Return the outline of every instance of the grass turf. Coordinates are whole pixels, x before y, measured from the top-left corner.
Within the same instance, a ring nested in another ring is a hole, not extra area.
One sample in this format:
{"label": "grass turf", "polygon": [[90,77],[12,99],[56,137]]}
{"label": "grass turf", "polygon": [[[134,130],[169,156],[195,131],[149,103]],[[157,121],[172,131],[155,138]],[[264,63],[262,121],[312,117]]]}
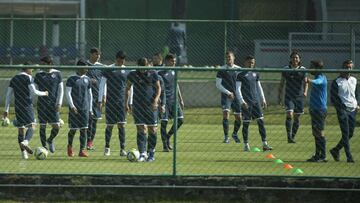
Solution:
{"label": "grass turf", "polygon": [[[359,148],[360,144],[359,132],[355,129],[355,134],[351,142],[352,153],[356,162],[355,164],[347,164],[343,150],[341,154],[341,161],[336,163],[328,152],[328,163],[309,163],[304,161],[314,153],[314,139],[311,133],[310,119],[308,113],[301,117],[301,125],[296,138],[297,144],[287,144],[284,126],[284,111],[278,107],[271,107],[264,113],[269,144],[275,149],[271,152],[243,152],[243,143],[237,145],[233,140],[228,144],[222,143],[223,135],[221,122],[222,118],[221,110],[217,108],[193,108],[185,110],[185,123],[178,132],[176,158],[176,175],[219,175],[223,176],[262,175],[290,176],[294,175],[334,177],[360,177],[360,152]],[[66,151],[68,130],[67,125],[61,128],[58,136],[55,141],[56,145],[56,154],[50,154],[46,160],[40,161],[31,156],[29,160],[22,160],[17,143],[17,129],[11,126],[1,128],[0,135],[0,173],[25,173],[48,174],[98,174],[131,175],[173,175],[174,152],[162,152],[162,145],[159,132],[155,163],[131,163],[124,157],[119,157],[119,144],[116,127],[114,128],[111,143],[111,156],[103,157],[104,144],[105,120],[99,120],[97,134],[94,142],[96,149],[89,152],[89,158],[67,157]],[[330,107],[325,132],[327,139],[327,153],[330,148],[335,146],[340,137],[340,131],[334,110]],[[136,148],[136,131],[132,120],[132,116],[128,116],[128,123],[126,127],[126,149]],[[250,146],[261,148],[261,141],[255,122],[250,127]],[[265,158],[268,153],[272,153],[277,158],[295,167],[291,170],[285,169],[283,164],[276,164],[273,159]],[[30,143],[33,148],[41,145],[37,128]],[[74,142],[75,149],[79,151],[79,132],[77,132]],[[61,118],[67,122],[67,111],[64,107]],[[298,168],[302,170],[303,174],[293,173]],[[232,131],[232,117],[229,127]],[[238,136],[241,138],[241,128]],[[50,126],[46,132],[50,133]]]}

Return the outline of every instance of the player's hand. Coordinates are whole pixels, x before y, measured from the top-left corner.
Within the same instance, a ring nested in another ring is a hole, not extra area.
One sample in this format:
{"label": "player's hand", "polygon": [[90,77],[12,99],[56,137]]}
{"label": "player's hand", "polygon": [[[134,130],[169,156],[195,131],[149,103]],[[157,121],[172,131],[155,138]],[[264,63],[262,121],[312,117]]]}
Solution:
{"label": "player's hand", "polygon": [[8,117],[8,112],[4,112],[3,115],[3,117],[4,119]]}
{"label": "player's hand", "polygon": [[57,105],[56,106],[56,112],[60,112],[61,110],[61,105],[59,104]]}
{"label": "player's hand", "polygon": [[107,98],[106,100],[106,96],[105,94],[102,100],[102,105],[104,106],[106,104]]}
{"label": "player's hand", "polygon": [[244,109],[248,109],[249,107],[247,103],[245,101],[243,104],[242,102],[242,106]]}
{"label": "player's hand", "polygon": [[91,79],[91,83],[94,85],[97,84],[97,80],[95,79]]}
{"label": "player's hand", "polygon": [[78,114],[78,111],[76,107],[71,108],[71,110],[76,114]]}
{"label": "player's hand", "polygon": [[157,110],[159,105],[157,104],[159,103],[156,102],[152,103],[152,110],[155,111]]}
{"label": "player's hand", "polygon": [[233,93],[231,92],[228,96],[229,98],[233,100],[235,97]]}
{"label": "player's hand", "polygon": [[303,95],[305,97],[307,97],[307,92],[304,92]]}
{"label": "player's hand", "polygon": [[162,113],[165,113],[165,105],[162,105],[160,109],[161,114]]}
{"label": "player's hand", "polygon": [[125,107],[125,109],[127,113],[131,113],[132,111],[131,107],[129,106],[131,105],[126,104]]}
{"label": "player's hand", "polygon": [[360,111],[360,106],[357,106],[356,109],[357,113],[358,112]]}
{"label": "player's hand", "polygon": [[262,108],[265,109],[267,109],[267,103],[265,102],[262,103]]}
{"label": "player's hand", "polygon": [[98,102],[97,105],[100,110],[101,112],[102,110],[102,106],[103,108],[102,102]]}
{"label": "player's hand", "polygon": [[49,95],[48,91],[45,91],[45,96],[48,96]]}
{"label": "player's hand", "polygon": [[91,111],[89,111],[90,118],[91,117],[95,116],[93,115],[95,114]]}

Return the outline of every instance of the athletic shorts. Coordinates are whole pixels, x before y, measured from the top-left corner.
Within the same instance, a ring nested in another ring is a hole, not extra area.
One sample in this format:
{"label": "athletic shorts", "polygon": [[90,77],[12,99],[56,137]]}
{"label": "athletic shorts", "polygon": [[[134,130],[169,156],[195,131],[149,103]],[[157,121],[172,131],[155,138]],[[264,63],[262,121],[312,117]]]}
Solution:
{"label": "athletic shorts", "polygon": [[45,106],[38,106],[38,115],[39,123],[42,124],[58,124],[59,122],[59,111],[58,113],[55,106],[50,107],[50,106],[43,107]]}
{"label": "athletic shorts", "polygon": [[254,119],[258,119],[263,118],[263,114],[262,109],[259,103],[248,103],[248,109],[242,108],[242,118],[244,122],[249,122]]}
{"label": "athletic shorts", "polygon": [[158,110],[153,111],[151,106],[133,106],[133,110],[132,108],[135,125],[144,125],[153,126],[157,126],[158,116]]}
{"label": "athletic shorts", "polygon": [[68,121],[70,130],[71,129],[83,129],[88,128],[89,116],[89,110],[79,110],[78,108],[78,112],[76,115],[70,108],[69,110],[69,119]]}
{"label": "athletic shorts", "polygon": [[33,106],[29,106],[27,107],[19,108],[15,108],[15,112],[16,120],[14,123],[15,127],[20,128],[28,127],[29,126],[35,123],[35,115],[33,110]]}
{"label": "athletic shorts", "polygon": [[227,95],[221,94],[221,102],[222,110],[224,111],[228,111],[232,110],[234,113],[235,114],[240,114],[241,112],[241,107],[240,102],[236,98],[232,100],[226,96]]}
{"label": "athletic shorts", "polygon": [[310,109],[309,110],[311,118],[312,129],[314,130],[323,131],[325,126],[325,119],[327,115],[327,110],[325,109],[320,110]]}
{"label": "athletic shorts", "polygon": [[285,97],[285,110],[287,111],[291,111],[295,113],[296,114],[303,114],[304,112],[304,97],[299,97],[295,98]]}
{"label": "athletic shorts", "polygon": [[117,103],[113,103],[107,102],[106,105],[105,113],[106,119],[106,124],[110,125],[114,125],[120,123],[125,124],[126,122],[126,113],[124,105],[124,103],[121,104]]}
{"label": "athletic shorts", "polygon": [[[165,112],[161,114],[161,120],[166,120],[166,121],[170,119],[173,119],[175,117],[175,113],[173,107],[173,105],[170,105],[166,104],[165,108]],[[182,108],[181,110],[180,105],[177,105],[177,118],[184,118]]]}

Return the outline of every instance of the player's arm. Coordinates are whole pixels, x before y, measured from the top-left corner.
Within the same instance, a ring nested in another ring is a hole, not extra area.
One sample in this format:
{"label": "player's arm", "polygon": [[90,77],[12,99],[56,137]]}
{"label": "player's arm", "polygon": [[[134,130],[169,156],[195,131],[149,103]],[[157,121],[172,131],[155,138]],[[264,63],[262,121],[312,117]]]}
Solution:
{"label": "player's arm", "polygon": [[303,94],[306,98],[307,95],[309,83],[307,83],[308,77],[309,76],[305,75],[304,80],[304,90]]}
{"label": "player's arm", "polygon": [[283,101],[282,95],[283,97],[283,91],[285,83],[285,79],[283,75],[282,74],[281,78],[278,91],[278,104],[282,104],[282,99]]}
{"label": "player's arm", "polygon": [[32,83],[28,85],[29,90],[30,88],[31,93],[36,95],[39,96],[48,96],[48,91],[41,91],[37,90],[34,84]]}
{"label": "player's arm", "polygon": [[11,98],[13,93],[13,89],[12,87],[8,87],[6,95],[5,106],[3,116],[5,118],[9,117],[8,116],[8,115],[10,104]]}
{"label": "player's arm", "polygon": [[155,84],[156,89],[156,93],[152,106],[153,106],[153,110],[156,111],[158,109],[158,105],[161,93],[161,89],[160,82],[158,79]]}
{"label": "player's arm", "polygon": [[129,101],[128,103],[130,95],[130,90],[132,87],[132,83],[129,79],[127,82],[125,93],[125,101],[124,99],[125,103],[125,109],[127,112],[131,112],[129,111],[131,110],[129,106]]}
{"label": "player's arm", "polygon": [[56,103],[57,111],[60,112],[61,107],[63,100],[64,93],[64,89],[63,82],[60,82],[58,88],[57,93],[58,91]]}
{"label": "player's arm", "polygon": [[246,108],[248,108],[248,104],[244,101],[241,90],[241,85],[242,85],[241,81],[236,81],[236,96],[240,103],[242,105]]}
{"label": "player's arm", "polygon": [[267,105],[265,97],[262,86],[260,81],[257,81],[257,88],[259,93],[260,99],[262,103],[262,108],[266,109],[267,107]]}
{"label": "player's arm", "polygon": [[222,84],[222,78],[216,77],[216,85],[217,89],[221,90],[219,91],[227,95],[231,98],[233,99],[234,98],[234,94],[225,88]]}
{"label": "player's arm", "polygon": [[338,83],[337,85],[336,78],[332,83],[330,90],[330,99],[332,103],[336,109],[341,109],[341,108],[343,105],[340,98],[338,94],[339,90]]}
{"label": "player's arm", "polygon": [[92,90],[89,84],[88,93],[89,107],[90,116],[91,115],[93,115],[93,109],[92,111],[93,105],[92,107],[93,103],[92,105],[93,99]]}
{"label": "player's arm", "polygon": [[72,90],[72,87],[67,86],[66,89],[66,95],[65,93],[68,103],[68,104],[71,110],[75,112],[77,115],[77,109],[74,104],[73,101],[71,94]]}
{"label": "player's arm", "polygon": [[107,79],[104,77],[102,77],[100,83],[99,87],[99,91],[98,98],[95,99],[98,99],[97,104],[98,102],[100,109],[101,107],[101,106],[105,104],[106,92],[105,94],[107,87]]}

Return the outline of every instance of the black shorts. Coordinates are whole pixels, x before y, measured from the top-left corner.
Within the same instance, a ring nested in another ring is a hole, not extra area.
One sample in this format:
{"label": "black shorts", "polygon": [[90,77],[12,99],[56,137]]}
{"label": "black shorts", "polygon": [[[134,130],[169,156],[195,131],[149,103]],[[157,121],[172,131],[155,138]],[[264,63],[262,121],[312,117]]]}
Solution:
{"label": "black shorts", "polygon": [[221,102],[222,110],[224,111],[228,111],[232,110],[234,113],[235,114],[240,114],[241,112],[241,107],[240,103],[236,98],[232,100],[226,96],[227,95],[221,94]]}
{"label": "black shorts", "polygon": [[158,116],[158,110],[153,111],[151,106],[133,106],[133,114],[135,125],[144,125],[153,126],[157,126]]}
{"label": "black shorts", "polygon": [[259,103],[248,103],[248,109],[242,108],[242,118],[244,122],[249,122],[254,119],[259,119],[263,118],[263,114],[262,109]]}
{"label": "black shorts", "polygon": [[45,106],[47,107],[42,106],[38,106],[38,116],[40,125],[49,124],[59,124],[59,111],[58,113],[55,106]]}
{"label": "black shorts", "polygon": [[28,107],[19,108],[15,108],[16,123],[15,121],[14,123],[15,127],[20,128],[22,128],[27,127],[33,124],[35,124],[35,115],[32,106],[26,106]]}
{"label": "black shorts", "polygon": [[[173,107],[173,105],[166,105],[165,108],[165,112],[161,114],[161,120],[165,120],[166,121],[170,119],[173,119],[175,117],[175,113]],[[177,105],[177,118],[184,118],[182,109],[181,109],[179,105]]]}
{"label": "black shorts", "polygon": [[294,112],[296,114],[303,114],[304,112],[304,97],[300,97],[292,98],[286,96],[285,99],[285,109],[287,112],[290,111]]}
{"label": "black shorts", "polygon": [[106,124],[110,125],[114,125],[119,123],[124,124],[126,123],[126,113],[124,105],[124,103],[113,103],[107,102],[106,105],[105,115],[106,117]]}
{"label": "black shorts", "polygon": [[68,121],[70,130],[71,129],[81,129],[88,128],[89,116],[89,110],[79,110],[78,108],[78,112],[76,115],[70,108],[69,110],[69,119]]}
{"label": "black shorts", "polygon": [[311,118],[312,130],[323,131],[325,126],[325,119],[327,115],[327,110],[325,109],[318,110],[316,109],[309,109],[310,114]]}

